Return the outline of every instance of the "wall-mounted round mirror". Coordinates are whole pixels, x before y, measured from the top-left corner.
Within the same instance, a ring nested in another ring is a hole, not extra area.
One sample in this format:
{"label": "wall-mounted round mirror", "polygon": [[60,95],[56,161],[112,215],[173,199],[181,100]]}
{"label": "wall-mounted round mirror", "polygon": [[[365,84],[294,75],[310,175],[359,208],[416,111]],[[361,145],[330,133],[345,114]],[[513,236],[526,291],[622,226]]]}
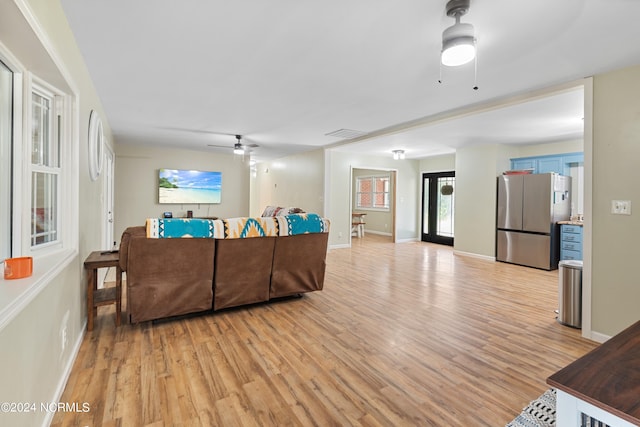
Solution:
{"label": "wall-mounted round mirror", "polygon": [[102,122],[98,114],[94,109],[90,112],[88,143],[88,161],[90,178],[95,181],[99,176],[102,170],[103,158],[103,149],[104,139]]}

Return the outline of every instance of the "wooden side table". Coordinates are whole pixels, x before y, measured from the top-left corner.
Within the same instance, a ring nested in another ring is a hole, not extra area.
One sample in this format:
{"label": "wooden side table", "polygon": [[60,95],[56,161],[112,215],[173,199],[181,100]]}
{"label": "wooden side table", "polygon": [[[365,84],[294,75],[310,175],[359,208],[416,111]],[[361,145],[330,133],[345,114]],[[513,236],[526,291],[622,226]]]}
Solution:
{"label": "wooden side table", "polygon": [[[118,251],[94,251],[88,256],[84,262],[84,266],[87,273],[87,310],[88,315],[87,330],[89,331],[93,330],[94,322],[97,312],[97,307],[115,303],[116,307],[116,326],[120,326],[121,310],[121,297],[122,271],[119,264],[119,255]],[[97,289],[97,270],[100,268],[107,268],[110,267],[116,267],[116,287]]]}

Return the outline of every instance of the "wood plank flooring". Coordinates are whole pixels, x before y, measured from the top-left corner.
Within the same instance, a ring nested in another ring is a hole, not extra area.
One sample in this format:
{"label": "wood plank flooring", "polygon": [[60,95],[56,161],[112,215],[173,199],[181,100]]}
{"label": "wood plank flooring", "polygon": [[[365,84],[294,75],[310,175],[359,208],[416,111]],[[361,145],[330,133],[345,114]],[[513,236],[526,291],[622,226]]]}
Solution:
{"label": "wood plank flooring", "polygon": [[556,323],[554,311],[557,306],[557,271],[549,272],[453,254],[452,248],[424,243],[391,243],[389,238],[369,234],[348,248],[329,251],[324,291],[289,300],[168,321],[115,327],[113,307],[100,308],[95,330],[86,334],[61,402],[88,402],[91,410],[85,413],[57,413],[52,426],[503,426],[548,388],[545,378],[597,346],[580,337],[580,331]]}

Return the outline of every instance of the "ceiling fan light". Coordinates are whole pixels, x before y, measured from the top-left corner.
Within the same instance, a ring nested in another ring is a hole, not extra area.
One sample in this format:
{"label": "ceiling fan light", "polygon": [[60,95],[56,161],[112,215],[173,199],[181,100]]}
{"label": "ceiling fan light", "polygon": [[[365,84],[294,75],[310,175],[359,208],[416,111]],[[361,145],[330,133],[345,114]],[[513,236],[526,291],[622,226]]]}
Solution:
{"label": "ceiling fan light", "polygon": [[244,150],[243,146],[239,143],[235,143],[237,144],[234,144],[234,151],[233,149],[234,154],[238,155],[242,155],[244,154]]}
{"label": "ceiling fan light", "polygon": [[473,60],[476,55],[476,40],[474,36],[474,30],[473,25],[466,23],[457,23],[443,31],[443,44],[441,56],[441,61],[444,66],[457,66],[465,64]]}

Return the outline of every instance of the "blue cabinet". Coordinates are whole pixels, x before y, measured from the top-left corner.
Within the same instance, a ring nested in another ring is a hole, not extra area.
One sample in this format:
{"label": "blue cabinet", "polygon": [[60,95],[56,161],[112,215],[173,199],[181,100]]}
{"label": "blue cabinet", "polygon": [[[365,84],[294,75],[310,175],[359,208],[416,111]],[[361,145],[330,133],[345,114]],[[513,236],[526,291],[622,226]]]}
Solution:
{"label": "blue cabinet", "polygon": [[537,161],[532,158],[524,158],[522,159],[511,159],[511,169],[514,170],[530,170],[528,169],[534,170],[534,174],[537,169]]}
{"label": "blue cabinet", "polygon": [[537,173],[545,173],[554,172],[563,175],[563,163],[561,157],[552,157],[546,158],[547,157],[538,159],[537,164]]}
{"label": "blue cabinet", "polygon": [[583,228],[581,225],[567,224],[562,224],[560,230],[561,237],[560,240],[560,260],[582,260],[583,258],[582,250],[583,236]]}
{"label": "blue cabinet", "polygon": [[511,170],[532,170],[532,173],[543,173],[554,172],[563,175],[570,175],[570,170],[571,164],[580,163],[584,162],[584,157],[583,153],[567,153],[563,154],[516,158],[511,159]]}

